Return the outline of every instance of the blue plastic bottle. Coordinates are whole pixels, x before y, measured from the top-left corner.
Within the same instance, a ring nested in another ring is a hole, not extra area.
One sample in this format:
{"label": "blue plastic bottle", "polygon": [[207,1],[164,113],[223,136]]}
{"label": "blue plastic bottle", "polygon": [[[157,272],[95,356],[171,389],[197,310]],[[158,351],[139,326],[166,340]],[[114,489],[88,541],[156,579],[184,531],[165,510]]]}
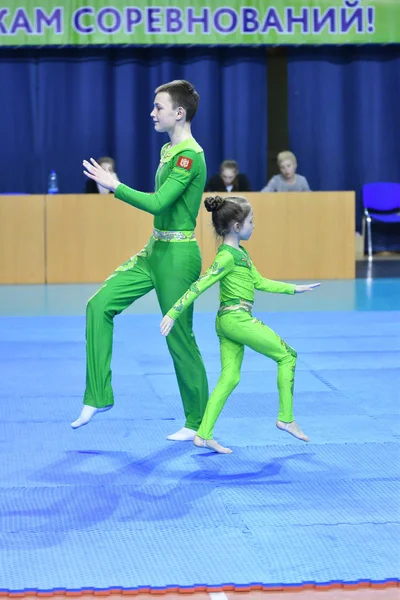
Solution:
{"label": "blue plastic bottle", "polygon": [[48,180],[48,194],[57,194],[59,191],[57,177],[56,171],[52,170],[49,175]]}

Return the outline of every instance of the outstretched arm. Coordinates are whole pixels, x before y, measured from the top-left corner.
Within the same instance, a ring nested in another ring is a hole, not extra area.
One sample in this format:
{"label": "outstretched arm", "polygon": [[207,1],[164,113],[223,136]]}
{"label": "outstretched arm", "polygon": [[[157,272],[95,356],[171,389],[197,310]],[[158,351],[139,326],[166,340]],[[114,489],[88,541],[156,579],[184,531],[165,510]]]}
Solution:
{"label": "outstretched arm", "polygon": [[253,264],[252,265],[251,271],[255,288],[258,290],[273,293],[295,294],[296,290],[296,285],[267,279],[261,276]]}
{"label": "outstretched arm", "polygon": [[274,293],[283,293],[290,294],[301,293],[311,291],[315,288],[320,286],[320,283],[306,284],[302,285],[292,284],[276,281],[270,280],[262,277],[255,267],[256,266],[252,265],[252,274],[255,287],[257,290],[269,292]]}
{"label": "outstretched arm", "polygon": [[114,193],[116,198],[121,200],[137,208],[154,215],[159,215],[179,198],[197,173],[196,160],[196,153],[190,150],[186,150],[181,154],[177,154],[174,158],[174,166],[170,174],[167,179],[157,192],[153,193],[140,192],[121,183],[111,174],[106,171],[92,158],[88,161],[84,160],[83,164],[85,168],[84,174],[104,187],[108,188]]}
{"label": "outstretched arm", "polygon": [[168,335],[173,326],[175,321],[183,311],[187,309],[201,294],[228,274],[234,268],[234,261],[232,255],[227,252],[220,252],[214,262],[205,273],[201,275],[197,281],[193,283],[187,291],[166,314],[161,322],[160,329],[162,335]]}
{"label": "outstretched arm", "polygon": [[320,283],[315,283],[311,284],[297,285],[295,287],[295,293],[301,293],[309,291],[313,291],[315,288],[320,286]]}

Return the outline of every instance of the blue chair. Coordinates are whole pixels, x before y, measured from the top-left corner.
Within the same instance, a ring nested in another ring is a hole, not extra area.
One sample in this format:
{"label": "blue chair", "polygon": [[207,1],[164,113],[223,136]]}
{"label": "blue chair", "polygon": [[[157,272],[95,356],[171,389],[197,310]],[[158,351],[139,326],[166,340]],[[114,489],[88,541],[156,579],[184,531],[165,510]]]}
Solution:
{"label": "blue chair", "polygon": [[366,222],[367,236],[368,259],[372,259],[372,237],[371,226],[373,221],[377,221],[385,223],[400,223],[400,183],[380,182],[382,183],[368,183],[363,186],[362,198],[364,207],[364,229]]}

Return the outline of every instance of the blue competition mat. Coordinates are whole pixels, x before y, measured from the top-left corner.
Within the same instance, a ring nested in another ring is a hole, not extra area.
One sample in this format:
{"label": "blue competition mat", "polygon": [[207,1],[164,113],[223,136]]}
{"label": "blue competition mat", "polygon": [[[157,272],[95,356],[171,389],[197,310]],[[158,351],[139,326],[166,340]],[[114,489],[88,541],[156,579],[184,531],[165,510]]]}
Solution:
{"label": "blue competition mat", "polygon": [[[96,416],[89,425],[73,432],[69,424],[80,412],[85,380],[84,318],[80,316],[2,317],[0,326],[0,590],[158,587],[262,583],[266,585],[317,582],[395,579],[400,573],[400,449],[399,407],[400,403],[400,312],[338,312],[257,314],[299,352],[295,386],[295,416],[312,442],[304,444],[274,427],[278,406],[275,363],[247,350],[241,383],[228,401],[214,431],[217,439],[233,448],[233,455],[223,456],[195,448],[192,444],[168,442],[165,437],[183,425],[183,413],[170,356],[158,331],[159,316],[126,314],[116,319],[113,374],[116,403],[112,411]],[[196,333],[212,387],[218,379],[219,357],[213,313],[196,315]]]}

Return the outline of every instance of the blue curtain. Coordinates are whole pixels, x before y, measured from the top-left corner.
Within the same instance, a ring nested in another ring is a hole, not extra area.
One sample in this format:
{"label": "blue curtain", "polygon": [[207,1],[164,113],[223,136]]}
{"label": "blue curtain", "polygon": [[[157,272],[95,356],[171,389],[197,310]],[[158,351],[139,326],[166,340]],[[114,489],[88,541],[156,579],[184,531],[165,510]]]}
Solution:
{"label": "blue curtain", "polygon": [[356,223],[360,231],[362,211],[361,200],[361,190],[364,183],[376,181],[400,181],[400,112],[399,108],[400,88],[400,50],[398,46],[381,47],[299,48],[288,50],[289,135],[291,148],[298,158],[299,172],[306,176],[313,190],[357,190]]}
{"label": "blue curtain", "polygon": [[0,98],[3,138],[0,151],[0,192],[42,193],[46,191],[49,170],[55,169],[61,193],[78,193],[84,190],[85,177],[82,173],[82,158],[110,155],[115,158],[120,179],[139,190],[152,191],[154,186],[154,173],[158,164],[160,147],[167,139],[165,135],[154,132],[150,117],[155,87],[172,79],[183,78],[192,81],[200,93],[200,107],[192,128],[194,135],[205,151],[209,176],[217,171],[221,161],[230,158],[237,160],[241,171],[249,176],[253,189],[258,190],[265,184],[267,155],[267,124],[266,53],[264,48],[150,48],[21,49],[0,49]]}

